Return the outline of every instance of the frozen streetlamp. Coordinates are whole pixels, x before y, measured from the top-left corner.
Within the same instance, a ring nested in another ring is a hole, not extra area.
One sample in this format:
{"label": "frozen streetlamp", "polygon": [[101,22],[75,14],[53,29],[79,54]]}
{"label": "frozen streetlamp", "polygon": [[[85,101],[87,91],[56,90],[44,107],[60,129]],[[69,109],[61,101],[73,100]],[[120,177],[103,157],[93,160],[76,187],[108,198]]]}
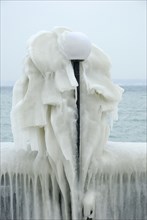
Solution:
{"label": "frozen streetlamp", "polygon": [[76,125],[77,131],[77,171],[78,179],[79,181],[80,171],[80,62],[81,62],[87,59],[91,51],[91,43],[86,35],[80,32],[66,32],[61,35],[62,40],[61,49],[63,54],[65,55],[67,59],[71,61],[76,79],[78,84],[77,91],[77,117],[78,115],[77,122],[77,127]]}

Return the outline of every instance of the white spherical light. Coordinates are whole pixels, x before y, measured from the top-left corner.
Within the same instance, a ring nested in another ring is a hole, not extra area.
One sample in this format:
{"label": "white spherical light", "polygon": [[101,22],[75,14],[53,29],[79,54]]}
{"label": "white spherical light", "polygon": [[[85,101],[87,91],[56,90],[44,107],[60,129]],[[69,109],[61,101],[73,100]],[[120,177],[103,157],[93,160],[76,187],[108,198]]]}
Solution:
{"label": "white spherical light", "polygon": [[65,55],[67,59],[72,60],[86,60],[89,55],[91,51],[91,43],[86,35],[80,32],[70,32],[66,31],[61,35],[59,39],[59,43],[60,51]]}

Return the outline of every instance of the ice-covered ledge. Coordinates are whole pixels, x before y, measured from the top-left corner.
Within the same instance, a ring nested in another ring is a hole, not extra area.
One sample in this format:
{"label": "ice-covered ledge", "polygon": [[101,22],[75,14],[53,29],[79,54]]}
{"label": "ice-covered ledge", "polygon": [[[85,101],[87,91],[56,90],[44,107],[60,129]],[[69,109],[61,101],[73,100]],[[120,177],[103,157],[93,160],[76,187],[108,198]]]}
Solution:
{"label": "ice-covered ledge", "polygon": [[[121,173],[146,172],[147,152],[146,147],[146,143],[128,142],[108,142],[106,147],[101,157],[98,156],[97,159],[93,165],[97,169],[102,172],[107,173],[119,173],[121,170]],[[13,142],[2,142],[1,145],[1,174],[2,174],[8,171],[9,172],[15,172],[32,173],[34,168],[39,174],[39,170],[41,174],[42,172],[42,168],[45,164],[43,163],[49,163],[45,160],[47,159],[47,155],[43,157],[37,157],[38,153],[37,151],[31,151],[31,149],[26,150],[15,150],[15,147]],[[34,161],[36,161],[35,166],[33,166]],[[47,165],[46,169],[51,169]],[[35,167],[37,164],[38,163],[37,169],[36,167]],[[41,166],[39,165],[42,164]]]}
{"label": "ice-covered ledge", "polygon": [[[146,143],[133,143],[109,142],[108,143],[102,156],[97,158],[92,169],[94,175],[95,186],[92,192],[88,191],[83,199],[83,212],[86,217],[86,213],[92,213],[90,217],[94,219],[99,219],[103,220],[108,219],[118,219],[122,220],[135,219],[146,219],[146,206],[147,200],[145,196],[146,190]],[[9,143],[1,143],[1,172],[0,176],[1,184],[0,188],[2,205],[1,206],[3,210],[2,217],[4,220],[6,216],[10,219],[19,219],[18,216],[24,219],[30,220],[32,209],[36,220],[40,217],[43,219],[61,219],[61,214],[59,210],[61,209],[61,204],[59,201],[63,202],[63,198],[57,184],[54,173],[50,165],[46,154],[44,157],[40,157],[37,151],[31,151],[31,149],[15,151],[14,143],[7,142]],[[23,204],[23,206],[19,208],[19,204]],[[15,197],[17,198],[16,202],[14,201]],[[7,205],[5,210],[5,201]],[[54,203],[54,209],[51,208]],[[9,199],[11,203],[7,203]]]}

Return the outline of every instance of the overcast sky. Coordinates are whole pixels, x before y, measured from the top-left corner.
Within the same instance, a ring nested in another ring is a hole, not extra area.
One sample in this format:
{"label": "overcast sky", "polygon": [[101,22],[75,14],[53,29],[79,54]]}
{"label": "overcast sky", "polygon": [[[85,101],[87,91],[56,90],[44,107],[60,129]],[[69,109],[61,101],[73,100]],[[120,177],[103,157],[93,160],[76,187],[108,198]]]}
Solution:
{"label": "overcast sky", "polygon": [[22,73],[23,62],[26,52],[26,40],[32,35],[41,30],[52,30],[54,26],[64,26],[76,31],[81,31],[88,35],[91,41],[104,50],[106,54],[108,54],[112,63],[112,79],[146,79],[146,0],[130,1],[70,1],[10,1],[6,0],[1,2],[1,76],[2,84],[6,84],[10,81],[16,81]]}

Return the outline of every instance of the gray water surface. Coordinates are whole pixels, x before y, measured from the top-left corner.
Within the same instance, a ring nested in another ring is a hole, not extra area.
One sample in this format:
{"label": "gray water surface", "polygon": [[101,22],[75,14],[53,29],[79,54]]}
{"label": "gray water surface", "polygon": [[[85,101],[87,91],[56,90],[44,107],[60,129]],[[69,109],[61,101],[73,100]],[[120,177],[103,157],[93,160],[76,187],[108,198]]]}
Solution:
{"label": "gray water surface", "polygon": [[[123,87],[125,91],[121,102],[119,105],[119,109],[118,113],[119,115],[119,119],[114,124],[113,129],[111,132],[110,139],[111,141],[132,142],[146,142],[147,139],[146,134],[146,87],[144,86],[123,86]],[[0,141],[3,142],[9,142],[13,141],[12,133],[11,131],[10,114],[12,102],[12,87],[1,87],[1,105],[0,109],[1,113],[1,132]]]}

